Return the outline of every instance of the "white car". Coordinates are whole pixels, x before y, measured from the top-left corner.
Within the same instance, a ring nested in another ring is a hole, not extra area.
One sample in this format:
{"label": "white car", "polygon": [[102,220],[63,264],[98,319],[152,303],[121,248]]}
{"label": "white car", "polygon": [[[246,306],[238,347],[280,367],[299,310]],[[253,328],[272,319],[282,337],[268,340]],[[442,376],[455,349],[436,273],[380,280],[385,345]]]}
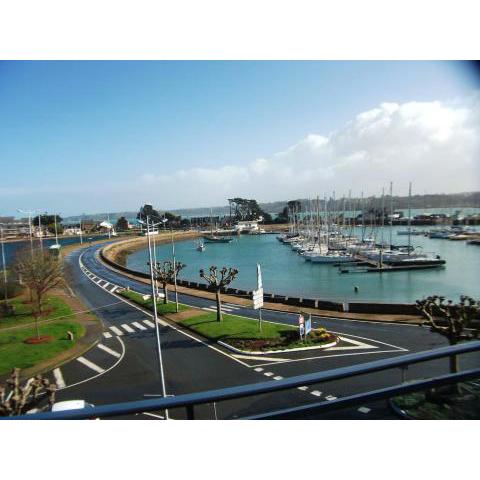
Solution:
{"label": "white car", "polygon": [[71,410],[89,408],[93,408],[95,405],[88,403],[83,400],[70,400],[58,402],[53,404],[51,411],[53,412],[57,412]]}

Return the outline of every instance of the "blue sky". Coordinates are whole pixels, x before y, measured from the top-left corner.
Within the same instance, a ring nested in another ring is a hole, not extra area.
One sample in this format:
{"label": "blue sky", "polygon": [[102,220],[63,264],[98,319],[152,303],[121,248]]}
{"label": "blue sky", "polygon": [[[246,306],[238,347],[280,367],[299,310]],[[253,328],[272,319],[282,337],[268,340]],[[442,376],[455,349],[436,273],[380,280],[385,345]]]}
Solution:
{"label": "blue sky", "polygon": [[[462,102],[476,93],[479,79],[466,64],[455,62],[174,62],[161,61],[107,62],[60,61],[56,62],[0,62],[0,214],[14,214],[17,208],[37,208],[62,211],[64,215],[86,212],[134,210],[144,201],[150,201],[161,208],[205,206],[224,203],[229,193],[242,195],[242,182],[235,182],[256,159],[272,159],[297,146],[310,134],[328,137],[340,131],[360,113],[371,111],[383,103],[405,104],[409,102]],[[244,176],[245,195],[256,196],[262,201],[284,199],[287,195],[300,196],[317,194],[312,184],[278,184],[270,189],[254,188],[251,175],[264,171],[256,166]],[[334,190],[337,178],[325,171],[323,178]],[[312,160],[314,169],[327,163],[321,155]],[[305,154],[289,159],[294,172],[296,162],[304,160]],[[179,192],[172,188],[172,182],[183,183]],[[218,186],[214,181],[218,170]]]}

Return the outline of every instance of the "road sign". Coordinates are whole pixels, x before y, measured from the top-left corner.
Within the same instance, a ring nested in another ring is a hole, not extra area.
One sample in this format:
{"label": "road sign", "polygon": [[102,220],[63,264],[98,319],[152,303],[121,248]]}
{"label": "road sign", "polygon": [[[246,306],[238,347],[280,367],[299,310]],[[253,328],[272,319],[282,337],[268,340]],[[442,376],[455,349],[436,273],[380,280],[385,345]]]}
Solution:
{"label": "road sign", "polygon": [[308,335],[312,329],[312,321],[311,314],[310,314],[308,319],[305,323],[305,335]]}
{"label": "road sign", "polygon": [[299,325],[304,325],[305,321],[304,317],[301,313],[298,318],[298,321]]}
{"label": "road sign", "polygon": [[256,290],[253,291],[253,297],[252,297],[254,305],[253,306],[254,309],[258,309],[262,307],[263,305],[263,288]]}

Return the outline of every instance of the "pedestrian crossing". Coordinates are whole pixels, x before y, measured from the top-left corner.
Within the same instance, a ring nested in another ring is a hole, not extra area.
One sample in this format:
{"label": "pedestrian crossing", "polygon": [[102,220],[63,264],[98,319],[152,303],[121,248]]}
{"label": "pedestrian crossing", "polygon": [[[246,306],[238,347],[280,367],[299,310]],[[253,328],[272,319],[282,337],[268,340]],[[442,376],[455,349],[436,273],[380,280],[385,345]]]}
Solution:
{"label": "pedestrian crossing", "polygon": [[108,327],[110,331],[107,330],[103,332],[103,336],[107,339],[112,338],[112,336],[122,336],[128,334],[132,334],[146,331],[151,330],[155,328],[155,323],[147,319],[141,321],[135,321],[128,324],[126,323],[117,326],[113,325]]}
{"label": "pedestrian crossing", "polygon": [[[229,313],[240,310],[244,307],[242,307],[237,305],[229,304],[222,304],[222,312],[225,312]],[[217,306],[215,305],[210,305],[206,307],[202,307],[203,310],[214,312],[217,312]]]}

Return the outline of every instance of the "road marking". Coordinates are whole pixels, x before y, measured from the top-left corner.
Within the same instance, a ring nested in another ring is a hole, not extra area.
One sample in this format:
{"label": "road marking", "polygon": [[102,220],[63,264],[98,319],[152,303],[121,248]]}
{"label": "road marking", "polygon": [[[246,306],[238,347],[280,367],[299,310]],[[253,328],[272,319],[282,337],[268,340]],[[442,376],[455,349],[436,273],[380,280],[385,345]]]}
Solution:
{"label": "road marking", "polygon": [[331,401],[337,399],[337,397],[332,395],[329,395],[325,397],[327,399],[325,400]]}
{"label": "road marking", "polygon": [[164,420],[166,418],[160,415],[153,414],[149,412],[142,412],[143,415],[149,416],[160,419]]}
{"label": "road marking", "polygon": [[337,346],[326,348],[325,351],[351,350],[366,349],[376,349],[379,347],[372,345],[368,344],[342,336],[339,336],[339,339],[344,342],[349,343],[355,345],[353,346]]}
{"label": "road marking", "polygon": [[56,384],[59,389],[64,388],[66,385],[61,371],[60,368],[55,368],[53,371],[53,376],[54,374]]}
{"label": "road marking", "polygon": [[216,312],[217,310],[212,308],[204,307],[202,307],[202,309],[208,311],[212,312]]}
{"label": "road marking", "polygon": [[135,330],[131,328],[128,324],[122,324],[121,326],[125,331],[126,329],[127,333],[134,333],[135,331]]}
{"label": "road marking", "polygon": [[140,330],[146,330],[148,329],[139,323],[137,322],[132,322],[133,327],[134,326]]}
{"label": "road marking", "polygon": [[313,395],[318,397],[322,395],[322,392],[317,390],[313,390],[315,391],[309,392]]}
{"label": "road marking", "polygon": [[114,326],[111,326],[109,327],[116,335],[121,336],[123,335],[123,332],[118,328]]}
{"label": "road marking", "polygon": [[110,332],[103,332],[103,336],[108,339],[109,338],[113,337],[112,336]]}
{"label": "road marking", "polygon": [[155,324],[149,320],[143,320],[144,323],[151,328],[155,328]]}
{"label": "road marking", "polygon": [[89,368],[97,372],[98,373],[103,373],[105,370],[92,362],[81,356],[76,359],[78,361]]}
{"label": "road marking", "polygon": [[113,285],[113,286],[109,291],[112,293],[114,293],[118,287],[115,285]]}
{"label": "road marking", "polygon": [[284,378],[281,376],[274,376],[274,378],[273,376],[274,380],[281,380]]}
{"label": "road marking", "polygon": [[254,369],[256,372],[262,372],[263,370],[263,368],[259,367],[258,367]]}
{"label": "road marking", "polygon": [[274,373],[272,372],[265,372],[264,374],[265,376],[270,377],[274,375]]}
{"label": "road marking", "polygon": [[111,355],[117,357],[115,358],[120,358],[121,355],[117,352],[102,344],[97,344],[97,347],[110,354]]}
{"label": "road marking", "polygon": [[288,361],[291,359],[285,358],[270,357],[260,356],[244,355],[238,354],[234,354],[232,355],[236,358],[246,359],[257,360],[263,360],[267,361],[280,362]]}
{"label": "road marking", "polygon": [[360,413],[366,414],[370,412],[371,410],[370,408],[366,407],[362,407],[358,408],[358,410]]}
{"label": "road marking", "polygon": [[105,285],[104,283],[103,288],[107,289],[106,288],[111,284],[109,282],[104,280],[105,281]]}
{"label": "road marking", "polygon": [[296,388],[300,389],[298,390],[304,391],[308,390],[308,386],[301,386]]}

